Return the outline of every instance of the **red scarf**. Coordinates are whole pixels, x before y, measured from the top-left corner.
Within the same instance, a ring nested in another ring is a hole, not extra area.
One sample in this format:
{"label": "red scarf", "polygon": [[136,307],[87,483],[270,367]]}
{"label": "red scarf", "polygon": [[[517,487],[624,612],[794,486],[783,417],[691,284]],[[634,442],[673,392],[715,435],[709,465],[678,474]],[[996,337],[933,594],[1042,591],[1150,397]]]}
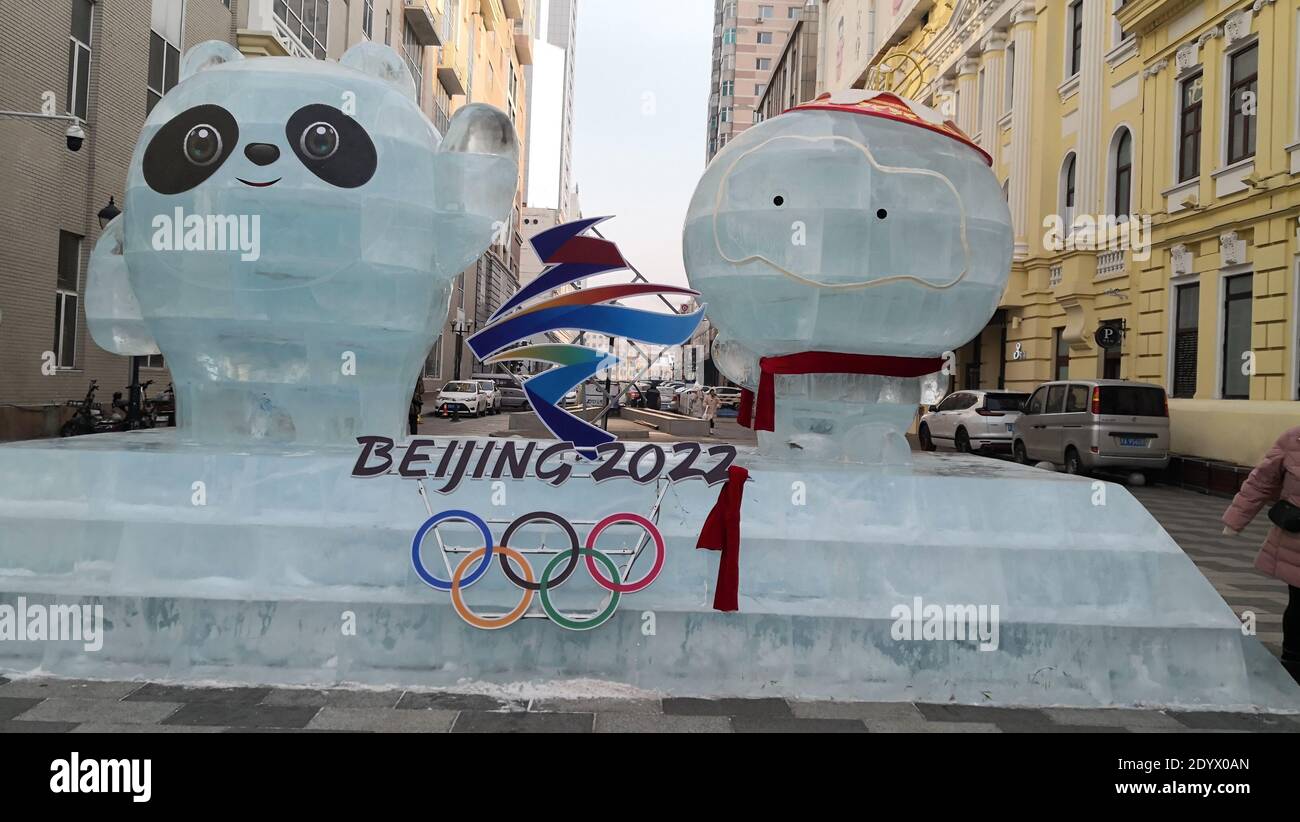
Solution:
{"label": "red scarf", "polygon": [[761,373],[756,404],[753,392],[742,388],[737,420],[740,425],[758,430],[774,431],[775,403],[774,374],[847,373],[899,377],[917,377],[939,371],[944,363],[942,358],[914,358],[815,351],[761,358],[759,362]]}
{"label": "red scarf", "polygon": [[713,608],[720,611],[733,612],[738,610],[739,560],[740,540],[740,511],[744,487],[749,471],[739,466],[733,465],[728,468],[728,478],[720,492],[717,501],[706,519],[697,542],[697,549],[718,550],[722,551],[716,584]]}

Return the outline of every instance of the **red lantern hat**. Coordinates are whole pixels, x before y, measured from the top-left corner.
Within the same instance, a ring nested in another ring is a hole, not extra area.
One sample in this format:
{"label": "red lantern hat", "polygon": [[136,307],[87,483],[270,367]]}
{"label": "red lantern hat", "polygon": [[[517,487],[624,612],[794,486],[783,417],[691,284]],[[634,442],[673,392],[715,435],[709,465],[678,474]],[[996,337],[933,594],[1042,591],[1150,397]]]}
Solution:
{"label": "red lantern hat", "polygon": [[924,128],[949,137],[975,150],[991,168],[993,157],[975,143],[951,120],[945,120],[939,112],[931,108],[886,91],[863,89],[849,89],[835,93],[825,92],[811,101],[799,104],[787,111],[827,110],[847,112],[879,117]]}

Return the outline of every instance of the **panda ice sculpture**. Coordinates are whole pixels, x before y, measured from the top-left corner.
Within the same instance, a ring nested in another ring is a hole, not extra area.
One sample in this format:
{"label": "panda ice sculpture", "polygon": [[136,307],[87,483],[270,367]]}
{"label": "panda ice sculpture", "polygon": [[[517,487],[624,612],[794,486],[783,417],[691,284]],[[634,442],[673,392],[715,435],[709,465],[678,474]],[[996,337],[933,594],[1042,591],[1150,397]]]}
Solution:
{"label": "panda ice sculpture", "polygon": [[370,43],[357,44],[336,63],[299,58],[245,57],[228,44],[215,41],[195,46],[182,61],[181,82],[157,104],[146,121],[131,161],[123,214],[111,223],[91,255],[86,311],[95,342],[118,354],[163,353],[174,378],[183,436],[207,442],[351,443],[361,434],[399,435],[403,429],[413,385],[446,317],[452,280],[484,252],[512,210],[519,156],[512,122],[495,108],[471,103],[458,111],[441,137],[420,110],[411,74],[393,49]]}
{"label": "panda ice sculpture", "polygon": [[752,394],[742,404],[742,419],[752,413],[763,453],[790,457],[884,463],[908,462],[905,433],[920,400],[920,376],[941,370],[942,355],[975,337],[995,311],[1008,279],[1012,252],[1010,213],[987,155],[935,111],[887,92],[853,90],[823,96],[750,128],[720,151],[706,170],[691,200],[684,231],[684,256],[690,286],[700,291],[719,334],[712,351],[717,368]]}

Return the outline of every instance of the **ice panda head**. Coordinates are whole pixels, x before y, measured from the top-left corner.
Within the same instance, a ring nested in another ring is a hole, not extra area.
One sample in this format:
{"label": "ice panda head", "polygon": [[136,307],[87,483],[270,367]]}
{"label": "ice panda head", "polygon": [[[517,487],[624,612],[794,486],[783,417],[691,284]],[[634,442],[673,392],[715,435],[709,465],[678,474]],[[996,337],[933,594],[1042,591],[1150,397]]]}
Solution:
{"label": "ice panda head", "polygon": [[994,311],[1008,277],[1012,242],[1009,212],[985,155],[931,110],[894,96],[859,91],[827,97],[753,126],[719,153],[706,171],[691,202],[683,239],[688,278],[710,306],[710,317],[724,334],[763,356],[813,350],[930,357],[973,338]]}
{"label": "ice panda head", "polygon": [[[352,48],[337,62],[285,57],[247,58],[226,43],[212,41],[193,48],[183,60],[179,84],[157,103],[147,119],[134,154],[126,192],[125,252],[134,276],[152,270],[202,288],[233,292],[293,289],[340,277],[363,283],[366,269],[432,271],[448,279],[464,266],[457,238],[468,232],[490,233],[491,223],[508,217],[518,165],[513,126],[500,111],[489,122],[470,113],[463,126],[476,119],[475,140],[444,140],[417,106],[415,84],[403,60],[390,48],[366,42]],[[470,176],[490,194],[483,196],[465,189]]]}

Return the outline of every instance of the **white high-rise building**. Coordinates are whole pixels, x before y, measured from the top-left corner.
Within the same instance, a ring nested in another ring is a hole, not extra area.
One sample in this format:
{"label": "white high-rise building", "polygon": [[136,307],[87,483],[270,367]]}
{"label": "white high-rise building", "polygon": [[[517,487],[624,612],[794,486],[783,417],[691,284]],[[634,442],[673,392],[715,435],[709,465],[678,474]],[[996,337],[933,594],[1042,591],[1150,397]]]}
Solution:
{"label": "white high-rise building", "polygon": [[572,143],[574,112],[574,85],[577,0],[539,0],[533,65],[525,67],[530,123],[525,160],[526,175],[525,202],[529,207],[554,209],[559,213],[560,223],[577,218],[572,173]]}

